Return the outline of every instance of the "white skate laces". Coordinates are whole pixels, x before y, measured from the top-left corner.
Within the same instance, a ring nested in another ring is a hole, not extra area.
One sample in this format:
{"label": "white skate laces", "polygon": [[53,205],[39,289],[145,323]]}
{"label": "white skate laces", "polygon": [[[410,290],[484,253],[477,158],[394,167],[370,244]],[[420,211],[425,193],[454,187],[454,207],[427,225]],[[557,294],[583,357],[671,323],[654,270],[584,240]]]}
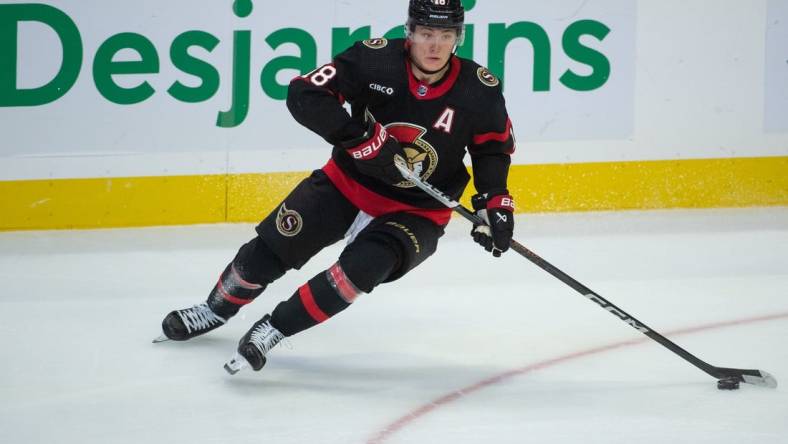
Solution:
{"label": "white skate laces", "polygon": [[227,322],[227,320],[217,315],[210,309],[205,302],[184,310],[179,310],[178,313],[188,333],[195,331],[199,331],[207,329],[217,324],[223,324]]}
{"label": "white skate laces", "polygon": [[286,337],[277,329],[270,324],[270,322],[263,322],[252,331],[249,341],[252,344],[261,352],[263,356]]}
{"label": "white skate laces", "polygon": [[[253,357],[256,363],[251,366],[255,370],[260,370],[265,364],[267,352],[281,342],[289,348],[291,347],[284,334],[270,324],[270,316],[266,315],[248,334],[248,338],[244,337],[233,357],[224,365],[224,369],[232,376],[245,367],[250,364],[248,357],[241,354],[241,347],[246,344],[250,344],[262,355],[259,357]],[[259,358],[263,362],[256,362]]]}

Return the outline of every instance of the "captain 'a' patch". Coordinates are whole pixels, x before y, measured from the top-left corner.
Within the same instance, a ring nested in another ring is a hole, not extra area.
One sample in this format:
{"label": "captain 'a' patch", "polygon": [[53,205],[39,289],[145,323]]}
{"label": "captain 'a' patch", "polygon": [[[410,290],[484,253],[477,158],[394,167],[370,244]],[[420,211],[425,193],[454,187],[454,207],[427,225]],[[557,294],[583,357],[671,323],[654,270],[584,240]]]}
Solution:
{"label": "captain 'a' patch", "polygon": [[433,128],[437,130],[441,130],[448,134],[451,134],[454,118],[455,113],[454,109],[450,107],[446,107],[444,111],[436,121],[433,125]]}

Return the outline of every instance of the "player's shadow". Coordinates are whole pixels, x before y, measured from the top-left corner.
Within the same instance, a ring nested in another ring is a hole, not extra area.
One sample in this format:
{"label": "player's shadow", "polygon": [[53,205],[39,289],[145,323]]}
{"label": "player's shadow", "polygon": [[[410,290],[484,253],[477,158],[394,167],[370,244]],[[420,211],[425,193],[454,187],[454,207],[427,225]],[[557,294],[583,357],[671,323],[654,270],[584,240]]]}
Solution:
{"label": "player's shadow", "polygon": [[226,383],[230,390],[267,392],[305,390],[318,392],[357,393],[372,393],[391,392],[399,389],[420,391],[424,390],[435,391],[436,384],[448,387],[455,387],[475,382],[492,374],[499,373],[503,369],[484,366],[464,365],[459,363],[441,361],[425,362],[424,356],[412,356],[403,354],[381,353],[359,353],[328,356],[313,356],[305,357],[280,354],[269,358],[268,363],[259,373],[247,368],[236,375],[226,377]]}

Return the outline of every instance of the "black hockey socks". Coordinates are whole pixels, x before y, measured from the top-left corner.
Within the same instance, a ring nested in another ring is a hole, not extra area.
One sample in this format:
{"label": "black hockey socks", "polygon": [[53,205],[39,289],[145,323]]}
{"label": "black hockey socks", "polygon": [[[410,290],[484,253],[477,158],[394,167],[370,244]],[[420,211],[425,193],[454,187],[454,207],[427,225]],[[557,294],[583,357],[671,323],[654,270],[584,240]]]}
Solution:
{"label": "black hockey socks", "polygon": [[260,238],[256,237],[246,244],[242,246],[234,259],[226,268],[208,297],[207,304],[216,314],[226,319],[235,315],[242,306],[251,302],[264,291],[267,285],[282,276],[286,270],[279,259],[275,256]]}
{"label": "black hockey socks", "polygon": [[286,336],[291,336],[323,322],[348,307],[354,302],[357,297],[364,293],[349,279],[339,262],[338,262],[324,272],[319,274],[298,289],[289,299],[278,304],[271,315],[271,325]]}
{"label": "black hockey socks", "polygon": [[251,283],[244,280],[235,268],[234,263],[230,263],[221,275],[218,281],[207,299],[207,303],[213,312],[226,319],[235,315],[239,311],[242,306],[251,302],[264,291],[265,285]]}
{"label": "black hockey socks", "polygon": [[286,336],[290,336],[323,322],[348,307],[359,295],[371,292],[376,286],[390,277],[400,263],[400,255],[393,237],[387,234],[371,233],[357,239],[344,250],[338,262],[324,272],[314,277],[299,289],[288,300],[278,304],[272,314],[271,324]]}

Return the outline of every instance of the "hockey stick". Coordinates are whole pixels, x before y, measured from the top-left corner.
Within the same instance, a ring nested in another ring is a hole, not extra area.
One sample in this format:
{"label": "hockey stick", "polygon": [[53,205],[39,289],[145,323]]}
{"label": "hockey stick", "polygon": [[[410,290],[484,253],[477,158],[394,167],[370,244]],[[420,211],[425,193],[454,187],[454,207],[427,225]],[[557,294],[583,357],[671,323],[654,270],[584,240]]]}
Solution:
{"label": "hockey stick", "polygon": [[[776,388],[777,382],[775,378],[767,372],[759,370],[726,368],[713,366],[698,358],[663,336],[571,277],[512,238],[510,248],[615,316],[684,359],[718,380],[718,388],[725,389],[738,388],[738,383],[743,382],[755,385]],[[403,159],[396,157],[395,165],[403,176],[424,191],[447,207],[458,213],[466,219],[477,225],[485,225],[484,221],[478,216],[421,179],[407,167]]]}

